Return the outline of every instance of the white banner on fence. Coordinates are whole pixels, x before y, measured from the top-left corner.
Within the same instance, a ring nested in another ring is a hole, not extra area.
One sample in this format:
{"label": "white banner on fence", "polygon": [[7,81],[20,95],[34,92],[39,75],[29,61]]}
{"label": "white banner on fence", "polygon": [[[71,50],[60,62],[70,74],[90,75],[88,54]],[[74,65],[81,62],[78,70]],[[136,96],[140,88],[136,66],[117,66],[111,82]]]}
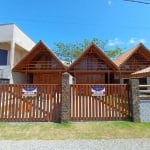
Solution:
{"label": "white banner on fence", "polygon": [[32,97],[37,96],[37,87],[23,87],[22,90],[22,96],[27,97]]}
{"label": "white banner on fence", "polygon": [[103,86],[94,86],[91,88],[92,96],[105,96],[105,87]]}

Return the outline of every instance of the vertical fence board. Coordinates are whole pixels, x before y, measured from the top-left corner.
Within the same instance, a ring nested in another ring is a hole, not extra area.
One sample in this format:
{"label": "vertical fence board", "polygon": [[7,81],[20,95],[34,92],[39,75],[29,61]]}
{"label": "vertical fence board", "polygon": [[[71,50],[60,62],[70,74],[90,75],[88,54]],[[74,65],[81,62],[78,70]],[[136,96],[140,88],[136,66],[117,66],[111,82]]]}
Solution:
{"label": "vertical fence board", "polygon": [[[71,120],[119,120],[130,119],[129,112],[129,107],[128,92],[127,85],[123,84],[101,84],[97,85],[89,84],[73,84],[75,85],[71,85]],[[105,88],[105,96],[97,96],[99,97],[93,96],[91,94],[91,87],[94,86],[104,86]]]}
{"label": "vertical fence board", "polygon": [[[39,84],[8,84],[10,85],[4,84],[0,84],[0,121],[50,121],[54,120],[56,121],[59,117],[60,113],[61,93],[60,87],[59,85],[51,84],[43,84],[45,85]],[[22,92],[22,87],[37,87],[37,95],[33,96],[29,96],[25,97]],[[55,110],[55,112],[52,111]]]}

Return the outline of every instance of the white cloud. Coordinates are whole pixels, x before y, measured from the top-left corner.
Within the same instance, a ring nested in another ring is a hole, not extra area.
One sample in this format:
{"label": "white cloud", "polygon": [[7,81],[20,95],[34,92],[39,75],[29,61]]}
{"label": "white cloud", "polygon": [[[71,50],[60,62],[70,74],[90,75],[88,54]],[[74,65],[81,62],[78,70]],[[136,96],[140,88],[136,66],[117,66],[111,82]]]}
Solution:
{"label": "white cloud", "polygon": [[131,39],[130,37],[129,44],[133,44],[136,43],[136,38],[132,37]]}
{"label": "white cloud", "polygon": [[139,42],[144,43],[142,44],[146,43],[146,40],[145,39],[140,39]]}
{"label": "white cloud", "polygon": [[111,46],[117,46],[123,44],[123,43],[120,39],[116,38],[112,40],[108,40],[108,45]]}
{"label": "white cloud", "polygon": [[108,0],[108,5],[111,5],[112,3],[112,1],[110,0]]}
{"label": "white cloud", "polygon": [[144,43],[142,44],[146,43],[146,40],[143,38],[139,39],[141,38],[131,37],[128,43],[131,44],[140,43]]}

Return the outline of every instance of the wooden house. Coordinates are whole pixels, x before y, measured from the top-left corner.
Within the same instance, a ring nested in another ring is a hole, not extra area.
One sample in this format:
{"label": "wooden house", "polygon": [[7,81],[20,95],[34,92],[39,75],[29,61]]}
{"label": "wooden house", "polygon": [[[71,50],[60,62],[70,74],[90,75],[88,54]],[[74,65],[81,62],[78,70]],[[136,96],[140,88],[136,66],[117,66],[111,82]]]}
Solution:
{"label": "wooden house", "polygon": [[115,58],[114,63],[119,67],[120,73],[120,79],[123,81],[121,82],[127,83],[129,78],[130,78],[131,73],[132,73],[139,70],[143,69],[149,66],[150,66],[150,52],[143,44],[139,43],[138,45],[128,51],[124,53],[116,59]]}
{"label": "wooden house", "polygon": [[69,66],[68,71],[68,72],[74,76],[77,84],[97,84],[114,83],[118,83],[118,78],[116,78],[118,73],[118,68],[104,53],[104,52],[93,43],[91,43],[76,60]]}
{"label": "wooden house", "polygon": [[13,69],[13,72],[18,72],[23,74],[24,76],[24,82],[22,83],[26,83],[43,84],[60,84],[61,82],[62,73],[66,71],[67,68],[66,67],[45,44],[41,41],[39,41],[33,48],[28,55],[23,58]]}

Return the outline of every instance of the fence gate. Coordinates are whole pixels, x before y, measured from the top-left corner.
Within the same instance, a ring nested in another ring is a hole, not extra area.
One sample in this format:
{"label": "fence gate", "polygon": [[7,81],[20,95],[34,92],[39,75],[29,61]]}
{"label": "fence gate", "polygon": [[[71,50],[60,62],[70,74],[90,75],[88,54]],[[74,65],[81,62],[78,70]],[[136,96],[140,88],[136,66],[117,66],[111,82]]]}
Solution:
{"label": "fence gate", "polygon": [[41,85],[43,84],[20,84],[22,85],[14,84],[10,84],[8,85],[0,85],[0,121],[59,121],[60,117],[60,113],[61,93],[61,89],[59,85],[53,84]]}
{"label": "fence gate", "polygon": [[130,119],[131,116],[129,102],[128,85],[124,84],[120,85],[121,84],[106,84],[96,85],[90,84],[86,85],[82,84],[73,84],[75,85],[71,85],[71,120],[119,120],[123,120]]}

